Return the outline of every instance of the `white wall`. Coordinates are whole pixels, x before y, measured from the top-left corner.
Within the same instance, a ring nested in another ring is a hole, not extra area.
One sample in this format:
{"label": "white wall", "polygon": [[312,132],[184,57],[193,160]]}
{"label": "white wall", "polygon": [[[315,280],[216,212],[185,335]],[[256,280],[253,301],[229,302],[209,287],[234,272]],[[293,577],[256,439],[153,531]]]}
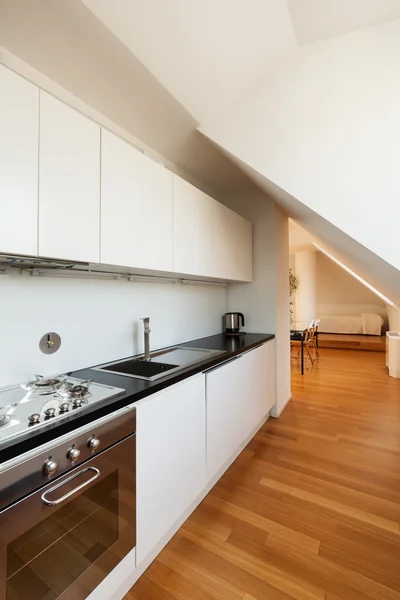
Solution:
{"label": "white wall", "polygon": [[399,65],[400,47],[400,20],[303,46],[294,51],[289,58],[273,70],[266,72],[263,81],[241,98],[234,108],[219,119],[201,128],[209,137],[305,205],[395,267],[400,270],[400,237],[397,232],[400,219],[400,181],[398,175],[398,158],[400,154],[400,73]]}
{"label": "white wall", "polygon": [[288,217],[265,194],[256,192],[249,194],[235,196],[224,201],[225,204],[253,223],[253,282],[249,284],[236,284],[228,286],[227,297],[228,310],[244,312],[246,320],[244,330],[248,332],[274,333],[276,337],[276,384],[277,400],[275,406],[271,412],[272,416],[278,416],[291,396],[289,332],[290,327],[289,296],[289,277]]}
{"label": "white wall", "polygon": [[394,331],[400,332],[400,310],[399,310],[388,305],[387,308],[388,312],[389,330]]}
{"label": "white wall", "polygon": [[295,274],[298,281],[298,288],[296,292],[296,326],[301,327],[307,326],[309,322],[317,317],[317,251],[303,251],[295,254]]}
{"label": "white wall", "polygon": [[375,312],[381,315],[387,324],[387,306],[384,301],[356,279],[322,253],[317,251],[317,260],[316,264],[317,282],[316,296],[317,304],[317,313],[319,316],[333,314],[360,314],[363,312]]}
{"label": "white wall", "polygon": [[[143,339],[141,317],[151,316],[151,348],[157,348],[221,332],[221,316],[226,312],[226,288],[222,286],[194,286],[175,284],[135,283],[107,280],[37,277],[9,275],[0,277],[1,310],[0,315],[0,387],[27,380],[34,373],[48,374],[64,372],[89,366],[141,352]],[[50,331],[59,333],[62,339],[62,346],[58,352],[48,357],[41,353],[38,347],[40,336]]]}

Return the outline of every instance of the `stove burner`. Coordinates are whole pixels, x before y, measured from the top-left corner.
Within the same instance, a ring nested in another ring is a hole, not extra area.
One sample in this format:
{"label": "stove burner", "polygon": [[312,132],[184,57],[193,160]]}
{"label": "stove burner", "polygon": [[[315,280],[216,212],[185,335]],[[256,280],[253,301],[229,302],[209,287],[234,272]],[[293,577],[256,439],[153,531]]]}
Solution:
{"label": "stove burner", "polygon": [[63,381],[57,378],[52,378],[54,379],[40,379],[34,382],[34,385],[38,387],[54,387],[55,389],[59,388],[62,385]]}
{"label": "stove burner", "polygon": [[89,380],[83,382],[79,384],[73,385],[72,386],[68,388],[68,396],[72,398],[82,398],[86,396],[89,392],[89,388],[91,383],[93,383]]}
{"label": "stove burner", "polygon": [[12,419],[11,415],[3,414],[4,415],[0,415],[0,427],[3,426],[7,425],[11,420]]}
{"label": "stove burner", "polygon": [[40,375],[35,375],[35,379],[26,385],[20,386],[28,391],[36,391],[40,395],[53,394],[57,390],[61,389],[65,384],[66,376],[51,378],[47,379]]}

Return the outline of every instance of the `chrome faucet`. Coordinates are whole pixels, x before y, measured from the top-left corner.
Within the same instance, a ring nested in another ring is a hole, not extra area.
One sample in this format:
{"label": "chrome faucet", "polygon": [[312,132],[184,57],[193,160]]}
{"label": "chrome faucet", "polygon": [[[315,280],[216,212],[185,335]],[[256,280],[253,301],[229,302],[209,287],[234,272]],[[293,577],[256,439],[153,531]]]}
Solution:
{"label": "chrome faucet", "polygon": [[144,328],[144,355],[143,360],[147,361],[151,361],[150,352],[150,331],[151,333],[150,324],[150,317],[141,318],[142,322],[143,320]]}

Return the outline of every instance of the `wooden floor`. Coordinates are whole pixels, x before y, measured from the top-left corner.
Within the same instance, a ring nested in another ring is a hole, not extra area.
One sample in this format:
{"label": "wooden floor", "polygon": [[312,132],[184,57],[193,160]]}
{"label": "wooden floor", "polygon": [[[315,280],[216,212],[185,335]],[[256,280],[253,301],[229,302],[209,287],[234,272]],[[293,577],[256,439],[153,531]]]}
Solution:
{"label": "wooden floor", "polygon": [[319,336],[319,346],[323,348],[350,349],[386,352],[386,336],[349,335],[343,334],[327,334],[321,333]]}
{"label": "wooden floor", "polygon": [[400,381],[387,377],[383,353],[333,350],[322,350],[319,362],[302,377],[296,365],[293,374],[293,399],[278,420],[270,419],[132,589],[125,600],[348,600],[400,600]]}

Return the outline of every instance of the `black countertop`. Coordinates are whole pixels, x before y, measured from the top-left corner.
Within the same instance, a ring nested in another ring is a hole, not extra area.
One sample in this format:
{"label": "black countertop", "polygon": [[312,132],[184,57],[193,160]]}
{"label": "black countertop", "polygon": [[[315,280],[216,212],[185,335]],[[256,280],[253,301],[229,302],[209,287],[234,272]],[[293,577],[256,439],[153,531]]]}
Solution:
{"label": "black countertop", "polygon": [[113,398],[99,402],[87,407],[83,413],[72,415],[69,421],[55,422],[52,428],[37,434],[32,430],[14,440],[7,440],[4,447],[0,447],[0,463],[10,459],[93,421],[175,384],[196,374],[214,367],[246,351],[256,347],[274,338],[274,334],[265,334],[247,333],[236,336],[228,336],[222,333],[176,345],[183,346],[223,351],[218,355],[214,356],[159,379],[151,382],[115,374],[105,371],[96,371],[89,368],[67,373],[70,376],[80,378],[85,380],[90,379],[96,382],[125,389],[125,393]]}

